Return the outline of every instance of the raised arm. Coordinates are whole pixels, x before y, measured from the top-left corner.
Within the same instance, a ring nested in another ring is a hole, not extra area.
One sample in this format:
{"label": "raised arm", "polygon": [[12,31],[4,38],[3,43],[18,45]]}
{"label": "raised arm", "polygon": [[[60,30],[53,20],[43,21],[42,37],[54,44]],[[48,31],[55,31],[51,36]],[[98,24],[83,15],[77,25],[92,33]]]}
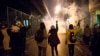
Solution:
{"label": "raised arm", "polygon": [[56,28],[58,31],[58,21],[56,21]]}

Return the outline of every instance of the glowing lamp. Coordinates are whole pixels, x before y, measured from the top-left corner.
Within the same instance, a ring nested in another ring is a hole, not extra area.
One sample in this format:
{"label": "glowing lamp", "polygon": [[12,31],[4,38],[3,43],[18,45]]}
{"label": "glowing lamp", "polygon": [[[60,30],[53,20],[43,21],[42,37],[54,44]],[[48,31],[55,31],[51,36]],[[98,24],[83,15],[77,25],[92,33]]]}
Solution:
{"label": "glowing lamp", "polygon": [[56,5],[55,12],[56,14],[60,12],[61,8],[59,5],[57,7]]}

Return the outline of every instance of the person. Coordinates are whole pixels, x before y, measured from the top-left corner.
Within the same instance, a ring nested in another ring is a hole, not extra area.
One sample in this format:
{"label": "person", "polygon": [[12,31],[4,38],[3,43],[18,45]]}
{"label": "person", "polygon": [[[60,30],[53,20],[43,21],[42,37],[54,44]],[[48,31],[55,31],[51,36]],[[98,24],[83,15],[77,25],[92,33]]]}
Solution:
{"label": "person", "polygon": [[19,33],[19,39],[20,37],[19,41],[20,45],[19,43],[20,47],[20,51],[22,54],[22,56],[26,55],[25,54],[25,47],[26,41],[26,37],[27,33],[26,35],[27,31],[31,28],[31,25],[25,26],[24,26],[22,22],[19,21],[15,24],[20,28]]}
{"label": "person", "polygon": [[100,56],[100,26],[96,27],[95,30],[96,30],[94,34],[90,45],[90,49],[92,52],[92,56]]}
{"label": "person", "polygon": [[38,30],[36,31],[43,35],[39,36],[40,35],[38,34],[36,35],[40,37],[38,38],[40,38],[38,42],[38,40],[36,40],[37,37],[35,37],[35,40],[37,41],[38,49],[38,56],[46,56],[47,43],[47,34],[46,27],[44,23],[45,22],[40,22],[40,25]]}
{"label": "person", "polygon": [[60,45],[60,41],[57,34],[58,30],[58,21],[56,21],[56,27],[53,25],[52,25],[50,30],[49,31],[49,35],[48,42],[50,45],[52,49],[52,56],[54,56],[54,49],[56,51],[56,55],[58,56],[58,51],[57,47],[59,43]]}
{"label": "person", "polygon": [[83,40],[85,44],[85,45],[89,46],[90,41],[91,37],[91,33],[92,33],[90,28],[88,24],[87,24],[84,29],[83,36]]}
{"label": "person", "polygon": [[27,27],[23,26],[22,22],[18,21],[17,20],[16,24],[13,24],[11,28],[11,35],[10,33],[11,38],[11,42],[12,52],[12,56],[24,56],[25,52],[24,54],[25,50],[26,38],[26,33],[30,27],[30,26]]}
{"label": "person", "polygon": [[11,49],[10,44],[10,40],[9,29],[7,28],[7,24],[6,23],[2,23],[1,26],[1,33],[3,37],[2,41],[4,53],[4,55],[10,55],[10,51]]}
{"label": "person", "polygon": [[20,28],[17,26],[15,25],[17,24],[13,24],[12,23],[11,28],[10,35],[11,39],[10,43],[11,41],[10,45],[12,49],[11,50],[11,56],[18,56],[19,55],[20,56],[19,53],[18,49],[19,50],[18,48],[20,43],[19,42],[19,32]]}
{"label": "person", "polygon": [[76,36],[80,39],[78,40],[82,41],[83,32],[81,27],[80,26],[80,20],[78,23],[78,27],[80,27],[80,29],[76,34]]}
{"label": "person", "polygon": [[[81,24],[78,24],[78,25],[75,29],[71,23],[69,26],[69,28],[66,32],[66,37],[65,44],[68,44],[69,54],[69,56],[74,56],[74,47],[77,42],[71,42],[70,39],[70,32],[73,32],[75,35],[80,29],[79,25]],[[76,41],[77,41],[77,40],[76,39]]]}
{"label": "person", "polygon": [[2,27],[2,23],[0,23],[0,56],[3,56],[4,52],[3,45],[3,35],[1,31]]}

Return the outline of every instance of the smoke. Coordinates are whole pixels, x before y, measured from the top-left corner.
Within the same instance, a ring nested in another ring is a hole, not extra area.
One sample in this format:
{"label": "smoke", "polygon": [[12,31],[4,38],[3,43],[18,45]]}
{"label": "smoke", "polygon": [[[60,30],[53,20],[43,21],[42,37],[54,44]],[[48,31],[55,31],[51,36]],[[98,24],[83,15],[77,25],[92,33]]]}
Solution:
{"label": "smoke", "polygon": [[[54,13],[53,16],[50,17],[48,14],[45,15],[42,20],[45,24],[48,31],[50,29],[51,25],[56,25],[56,20],[58,20],[58,26],[59,26],[59,33],[65,33],[67,28],[68,29],[69,24],[73,24],[75,27],[79,20],[81,21],[81,26],[83,27],[84,26],[84,20],[87,17],[87,14],[86,13],[87,13],[87,10],[85,10],[86,7],[84,9],[82,7],[79,7],[75,2],[68,4],[63,2],[61,3],[60,2],[54,5],[51,9],[53,9],[53,10],[48,9],[50,13],[52,11],[52,12],[55,12],[56,10],[54,10],[54,7],[58,6],[59,5],[61,6],[61,10],[59,11],[59,13],[56,14]],[[50,7],[47,6],[49,9],[51,6],[49,5]],[[47,3],[47,2],[44,2]],[[52,14],[49,14],[52,15]],[[64,4],[63,3],[64,3]]]}

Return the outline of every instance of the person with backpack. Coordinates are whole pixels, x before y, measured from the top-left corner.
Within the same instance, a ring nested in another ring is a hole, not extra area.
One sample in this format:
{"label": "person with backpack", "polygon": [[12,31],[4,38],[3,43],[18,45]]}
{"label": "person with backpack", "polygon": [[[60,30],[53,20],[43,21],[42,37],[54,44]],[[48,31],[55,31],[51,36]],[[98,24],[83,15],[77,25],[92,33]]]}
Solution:
{"label": "person with backpack", "polygon": [[76,43],[77,40],[76,33],[80,30],[79,25],[78,23],[78,26],[75,30],[72,24],[71,25],[70,23],[69,28],[66,33],[66,37],[65,44],[68,44],[69,52],[69,56],[74,56],[74,47]]}
{"label": "person with backpack", "polygon": [[35,39],[37,43],[38,47],[38,56],[46,56],[46,52],[47,44],[47,33],[46,28],[44,22],[42,22],[41,21],[40,26],[35,35]]}
{"label": "person with backpack", "polygon": [[60,41],[59,38],[57,34],[58,30],[58,21],[56,21],[56,27],[53,25],[52,24],[50,31],[49,29],[49,34],[50,34],[48,38],[48,44],[50,44],[52,51],[52,56],[54,56],[54,49],[55,51],[57,56],[58,56],[58,51],[57,47],[59,43],[60,45]]}

